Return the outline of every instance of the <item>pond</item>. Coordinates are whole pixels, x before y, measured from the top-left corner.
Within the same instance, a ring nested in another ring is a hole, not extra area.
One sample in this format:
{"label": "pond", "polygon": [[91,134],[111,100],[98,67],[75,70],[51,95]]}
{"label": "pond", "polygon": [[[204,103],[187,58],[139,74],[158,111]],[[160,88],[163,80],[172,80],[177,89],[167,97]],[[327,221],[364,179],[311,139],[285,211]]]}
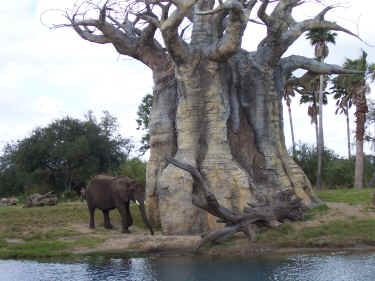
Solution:
{"label": "pond", "polygon": [[375,254],[357,255],[331,254],[323,256],[311,255],[300,255],[285,257],[238,259],[234,260],[190,257],[137,258],[93,258],[74,263],[60,262],[46,262],[11,260],[0,260],[0,280],[13,281],[25,280],[30,281],[57,281],[61,280],[78,281],[94,280],[101,281],[106,280],[153,281],[264,281],[375,281]]}

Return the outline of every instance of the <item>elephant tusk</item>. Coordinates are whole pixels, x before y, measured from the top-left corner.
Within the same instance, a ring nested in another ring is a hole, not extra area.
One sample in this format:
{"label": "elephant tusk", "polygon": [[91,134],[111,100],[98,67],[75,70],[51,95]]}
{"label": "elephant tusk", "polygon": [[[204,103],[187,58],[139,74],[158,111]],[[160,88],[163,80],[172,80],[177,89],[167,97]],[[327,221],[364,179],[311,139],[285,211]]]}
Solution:
{"label": "elephant tusk", "polygon": [[140,206],[140,204],[137,199],[136,201],[135,199],[135,203],[139,206]]}

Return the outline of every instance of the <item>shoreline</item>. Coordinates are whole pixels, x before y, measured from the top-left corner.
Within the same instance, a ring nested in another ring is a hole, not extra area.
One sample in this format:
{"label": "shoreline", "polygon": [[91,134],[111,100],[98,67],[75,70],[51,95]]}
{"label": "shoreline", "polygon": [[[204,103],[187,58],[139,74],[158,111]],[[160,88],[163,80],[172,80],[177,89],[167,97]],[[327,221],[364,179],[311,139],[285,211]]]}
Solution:
{"label": "shoreline", "polygon": [[[142,237],[136,235],[132,235],[125,238],[118,238],[104,242],[101,246],[90,249],[80,249],[72,252],[73,255],[86,256],[104,256],[108,257],[112,256],[135,257],[140,256],[150,258],[156,257],[183,256],[213,258],[250,258],[280,256],[319,254],[345,252],[345,254],[362,253],[368,253],[375,252],[375,246],[363,244],[354,245],[351,243],[345,245],[342,241],[338,247],[338,243],[327,245],[323,247],[293,246],[285,246],[275,245],[259,242],[250,242],[246,237],[235,237],[237,238],[220,244],[209,246],[204,246],[198,251],[194,251],[194,246],[201,236],[168,236],[158,235],[154,236],[146,235]],[[114,245],[114,247],[108,247],[108,244]]]}

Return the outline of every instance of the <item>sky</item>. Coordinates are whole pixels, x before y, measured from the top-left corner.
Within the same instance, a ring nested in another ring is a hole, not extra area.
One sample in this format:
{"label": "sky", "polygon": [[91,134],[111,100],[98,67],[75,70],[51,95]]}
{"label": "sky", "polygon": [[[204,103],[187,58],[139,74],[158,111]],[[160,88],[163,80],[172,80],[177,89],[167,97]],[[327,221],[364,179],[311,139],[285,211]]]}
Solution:
{"label": "sky", "polygon": [[[64,28],[50,30],[40,20],[47,24],[63,22],[58,12],[51,11],[45,14],[46,10],[68,8],[72,6],[73,0],[19,0],[15,1],[4,1],[0,7],[0,32],[2,40],[0,51],[0,148],[9,142],[29,136],[34,128],[46,126],[54,120],[67,116],[81,119],[91,109],[99,120],[103,111],[107,110],[118,119],[123,137],[132,137],[136,143],[140,140],[142,133],[136,129],[136,111],[144,95],[152,92],[153,83],[151,71],[141,63],[131,58],[119,55],[111,45],[100,45],[84,41],[72,29]],[[336,45],[330,47],[330,54],[326,62],[341,65],[347,58],[356,59],[363,49],[369,53],[369,61],[375,62],[375,49],[369,45],[375,45],[375,30],[373,26],[373,12],[375,8],[375,0],[352,0],[345,1],[345,5],[329,12],[326,18],[334,21],[360,35],[367,44],[345,34],[339,33]],[[343,156],[347,155],[345,118],[334,114],[335,109],[334,101],[329,101],[329,105],[324,108],[324,134],[326,146]],[[292,103],[293,118],[296,142],[315,144],[315,130],[307,115],[307,107],[299,105],[298,99],[294,99]],[[250,25],[246,31],[243,41],[242,47],[248,50],[254,50],[264,35],[264,27]],[[303,35],[289,50],[286,55],[297,54],[313,58],[313,49]],[[323,7],[307,4],[300,7],[295,14],[295,18],[300,20],[314,16]],[[284,107],[284,121],[286,144],[291,145],[290,129],[286,107]],[[351,111],[351,129],[354,133],[354,115]]]}

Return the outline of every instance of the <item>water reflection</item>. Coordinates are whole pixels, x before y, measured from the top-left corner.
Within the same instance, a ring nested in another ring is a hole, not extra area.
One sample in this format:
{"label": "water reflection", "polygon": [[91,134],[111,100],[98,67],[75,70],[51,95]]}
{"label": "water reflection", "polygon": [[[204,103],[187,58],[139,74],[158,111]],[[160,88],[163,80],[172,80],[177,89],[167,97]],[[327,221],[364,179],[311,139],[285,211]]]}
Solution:
{"label": "water reflection", "polygon": [[98,258],[79,263],[46,263],[31,261],[0,260],[0,280],[13,281],[58,281],[62,280],[79,281],[101,281],[105,280],[112,281],[118,280],[137,281],[238,281],[371,281],[375,280],[375,255],[364,255],[360,256],[346,255],[314,256],[301,255],[287,258],[270,258],[241,260],[209,259],[186,257],[176,257],[152,259],[141,258],[119,259],[112,259]]}

